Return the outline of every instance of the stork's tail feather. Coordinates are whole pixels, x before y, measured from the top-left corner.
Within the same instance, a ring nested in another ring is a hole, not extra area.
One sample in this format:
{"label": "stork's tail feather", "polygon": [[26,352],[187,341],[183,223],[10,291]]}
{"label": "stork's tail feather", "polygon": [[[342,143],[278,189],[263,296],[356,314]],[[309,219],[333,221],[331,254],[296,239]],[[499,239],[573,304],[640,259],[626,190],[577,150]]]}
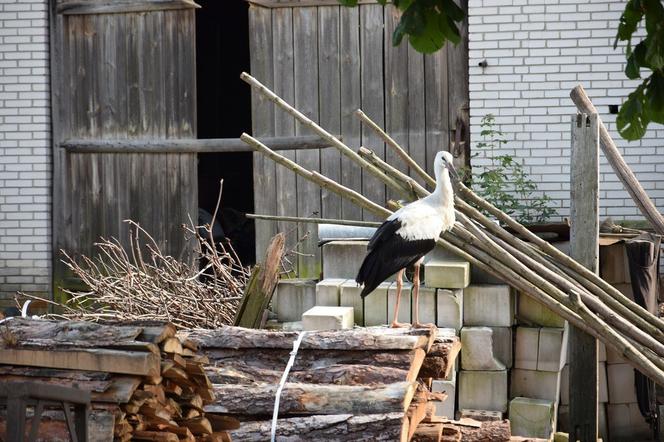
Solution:
{"label": "stork's tail feather", "polygon": [[360,295],[363,298],[376,289],[380,283],[384,280],[379,273],[380,268],[376,254],[372,250],[365,258],[356,277],[356,283],[364,285]]}

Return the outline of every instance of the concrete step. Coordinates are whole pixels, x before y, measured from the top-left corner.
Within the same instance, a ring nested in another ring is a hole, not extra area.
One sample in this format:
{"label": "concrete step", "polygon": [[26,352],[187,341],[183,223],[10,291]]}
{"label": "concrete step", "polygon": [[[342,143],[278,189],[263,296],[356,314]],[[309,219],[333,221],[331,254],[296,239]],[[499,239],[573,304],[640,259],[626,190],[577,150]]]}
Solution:
{"label": "concrete step", "polygon": [[463,299],[463,303],[464,325],[509,327],[514,323],[515,301],[515,296],[513,291],[509,285],[470,285],[464,290]]}

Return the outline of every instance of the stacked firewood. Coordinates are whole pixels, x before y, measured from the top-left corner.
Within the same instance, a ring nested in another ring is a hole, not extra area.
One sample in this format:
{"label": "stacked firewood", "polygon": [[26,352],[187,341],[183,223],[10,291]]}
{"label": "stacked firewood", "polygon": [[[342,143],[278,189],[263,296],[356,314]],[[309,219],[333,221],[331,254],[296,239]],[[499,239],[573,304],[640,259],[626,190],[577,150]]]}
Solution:
{"label": "stacked firewood", "polygon": [[[230,440],[223,425],[205,418],[203,408],[213,400],[212,386],[203,368],[207,361],[193,342],[177,338],[173,324],[154,322],[139,322],[115,324],[104,324],[76,321],[33,320],[17,318],[0,323],[0,382],[25,381],[73,387],[91,392],[92,406],[89,430],[95,441],[118,441],[139,440],[162,441],[217,441]],[[58,411],[46,413],[40,428],[40,440],[69,440],[64,417]],[[0,433],[3,433],[4,422],[0,422]]]}
{"label": "stacked firewood", "polygon": [[[421,423],[432,416],[434,408],[432,401],[446,400],[446,393],[430,393],[430,377],[446,376],[451,369],[460,349],[460,343],[453,330],[439,329],[390,329],[381,326],[362,329],[308,332],[304,335],[281,393],[277,424],[277,437],[292,440],[411,440]],[[229,431],[234,441],[268,440],[270,436],[273,410],[279,384],[299,332],[257,330],[234,327],[223,327],[216,330],[195,330],[181,334],[198,345],[211,362],[205,371],[213,384],[216,400],[204,407],[207,417],[218,415],[236,419],[240,422],[239,428]],[[431,423],[442,427],[443,423]]]}

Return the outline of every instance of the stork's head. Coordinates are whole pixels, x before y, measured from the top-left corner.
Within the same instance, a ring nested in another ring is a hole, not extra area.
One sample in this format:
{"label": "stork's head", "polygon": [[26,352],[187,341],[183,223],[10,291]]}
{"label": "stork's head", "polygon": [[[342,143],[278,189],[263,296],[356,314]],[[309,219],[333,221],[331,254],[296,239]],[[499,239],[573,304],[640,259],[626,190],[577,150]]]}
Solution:
{"label": "stork's head", "polygon": [[458,174],[453,164],[453,157],[450,152],[441,151],[436,154],[434,162],[434,168],[436,175],[443,174],[446,170],[449,174],[450,178],[451,178],[457,181],[459,180]]}

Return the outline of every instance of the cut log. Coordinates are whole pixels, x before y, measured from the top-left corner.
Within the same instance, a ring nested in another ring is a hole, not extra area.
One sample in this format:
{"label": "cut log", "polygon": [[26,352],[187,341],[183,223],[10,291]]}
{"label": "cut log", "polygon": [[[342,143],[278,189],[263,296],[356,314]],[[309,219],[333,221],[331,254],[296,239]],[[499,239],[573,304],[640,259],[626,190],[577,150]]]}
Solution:
{"label": "cut log", "polygon": [[422,423],[414,430],[413,435],[411,440],[415,442],[440,442],[442,439],[443,423],[438,423],[432,424]]}
{"label": "cut log", "polygon": [[212,434],[212,426],[210,422],[207,418],[203,417],[198,418],[182,420],[179,423],[180,426],[186,426],[195,436],[206,434]]}
{"label": "cut log", "polygon": [[[444,424],[442,435],[441,442],[462,442],[462,435],[460,429],[454,425]],[[485,442],[490,442],[489,440]]]}
{"label": "cut log", "polygon": [[161,431],[134,431],[132,434],[132,439],[138,441],[146,441],[169,442],[179,442],[179,438],[177,434]]}
{"label": "cut log", "polygon": [[444,342],[435,342],[425,358],[418,377],[425,378],[443,379],[448,377],[454,366],[454,362],[458,356],[461,349],[461,344],[458,338],[447,340]]}
{"label": "cut log", "polygon": [[175,337],[169,337],[163,341],[160,345],[162,351],[179,355],[183,354],[183,347],[179,339]]}
{"label": "cut log", "polygon": [[[368,386],[325,385],[286,383],[281,393],[280,414],[355,414],[405,412],[410,404],[416,387],[415,383],[401,382],[386,385]],[[214,384],[214,391],[216,399],[213,404],[205,406],[205,412],[217,413],[270,415],[273,410],[277,384],[259,385],[244,385]]]}
{"label": "cut log", "polygon": [[497,442],[509,442],[511,435],[510,423],[509,420],[503,420],[501,421],[490,421],[482,422],[480,427],[467,426],[463,425],[445,424],[445,427],[449,426],[453,426],[461,432],[461,440],[465,442],[484,442],[488,441]]}
{"label": "cut log", "polygon": [[65,369],[97,371],[104,371],[114,373],[148,376],[158,376],[160,372],[159,356],[152,353],[99,349],[88,349],[61,351],[29,350],[10,348],[0,348],[0,364],[16,365]]}
{"label": "cut log", "polygon": [[231,416],[225,415],[207,414],[206,417],[210,422],[212,426],[212,430],[215,432],[219,432],[227,430],[234,430],[240,428],[240,421],[235,418]]}
{"label": "cut log", "polygon": [[[89,415],[88,426],[88,442],[108,442],[114,440],[114,426],[115,420],[113,414],[106,411],[93,410]],[[56,420],[43,418],[40,422],[36,442],[70,442],[71,438],[63,415],[61,419]],[[6,416],[0,416],[0,435],[6,435]],[[32,418],[26,418],[26,440],[32,425]]]}
{"label": "cut log", "polygon": [[427,395],[422,386],[420,386],[417,391],[413,400],[410,405],[407,413],[408,425],[408,440],[412,439],[418,427],[427,415],[427,411],[434,407],[433,403],[429,403],[427,400]]}
{"label": "cut log", "polygon": [[110,326],[96,323],[80,321],[64,321],[42,320],[23,318],[15,318],[2,324],[19,342],[37,339],[43,339],[55,342],[79,342],[83,343],[94,342],[108,342],[133,341],[144,331],[141,327],[118,325]]}
{"label": "cut log", "polygon": [[[406,440],[402,436],[404,417],[403,413],[391,413],[387,414],[372,414],[357,416],[347,414],[343,415],[322,415],[281,419],[277,420],[277,440],[300,440],[323,441],[327,442],[357,440],[374,441],[391,441]],[[235,442],[251,442],[259,440],[270,440],[271,419],[266,421],[257,421],[243,422],[240,428],[230,431],[231,438]]]}
{"label": "cut log", "polygon": [[[346,351],[359,350],[410,350],[419,348],[427,349],[434,340],[437,329],[395,329],[384,327],[371,327],[366,328],[347,330],[307,332],[301,343],[300,349],[342,350]],[[202,349],[229,349],[252,348],[285,349],[290,350],[298,336],[298,332],[282,331],[271,331],[222,326],[214,330],[197,329],[181,335],[199,344]]]}
{"label": "cut log", "polygon": [[[92,391],[92,401],[95,402],[122,403],[127,403],[141,383],[141,378],[134,376],[117,376],[113,378],[109,387],[106,391],[99,393]],[[81,388],[79,383],[76,388]]]}

